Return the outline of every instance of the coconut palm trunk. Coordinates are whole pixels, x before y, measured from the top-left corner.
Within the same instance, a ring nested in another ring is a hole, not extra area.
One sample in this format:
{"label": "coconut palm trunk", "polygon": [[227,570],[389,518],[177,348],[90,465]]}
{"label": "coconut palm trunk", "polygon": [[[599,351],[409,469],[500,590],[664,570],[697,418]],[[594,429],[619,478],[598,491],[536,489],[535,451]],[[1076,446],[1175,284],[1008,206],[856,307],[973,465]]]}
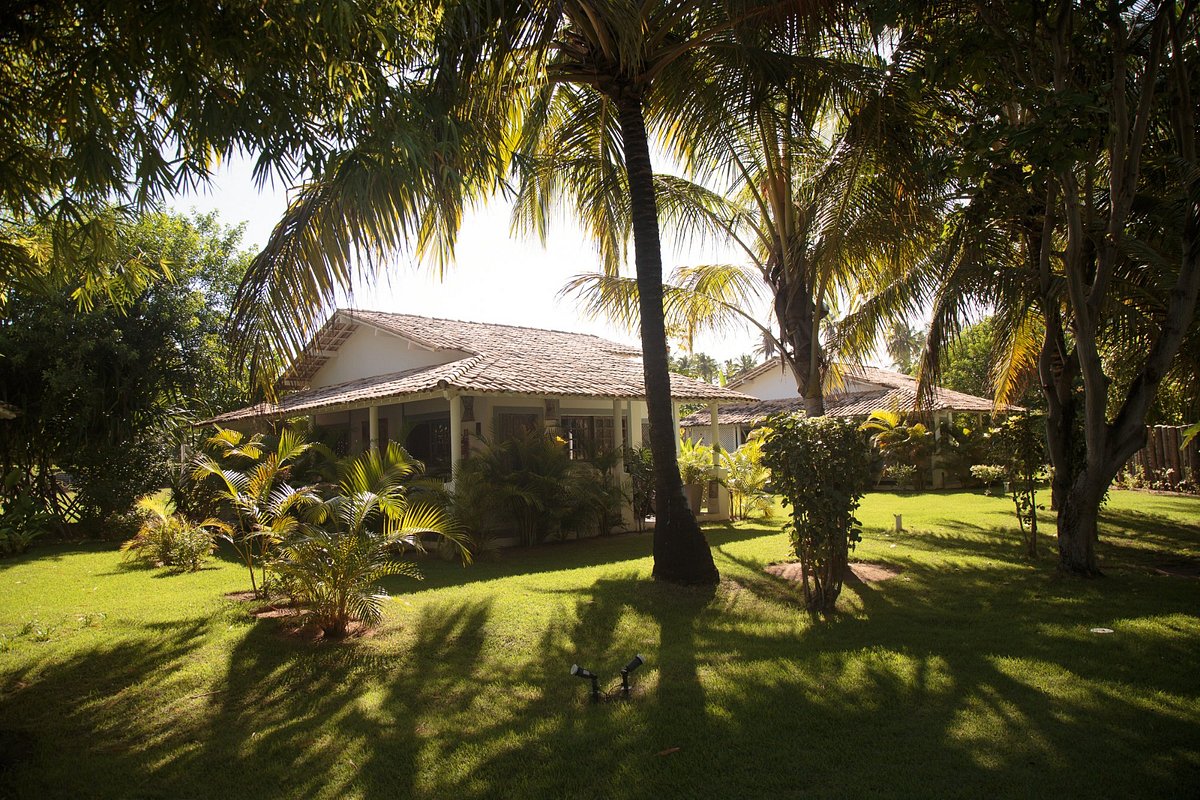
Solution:
{"label": "coconut palm trunk", "polygon": [[616,97],[631,204],[636,272],[639,293],[640,329],[651,444],[654,459],[656,494],[656,518],[653,546],[655,578],[675,583],[694,584],[715,584],[719,577],[707,542],[684,497],[676,456],[675,440],[678,434],[674,427],[663,303],[661,245],[652,170],[641,98],[626,87]]}

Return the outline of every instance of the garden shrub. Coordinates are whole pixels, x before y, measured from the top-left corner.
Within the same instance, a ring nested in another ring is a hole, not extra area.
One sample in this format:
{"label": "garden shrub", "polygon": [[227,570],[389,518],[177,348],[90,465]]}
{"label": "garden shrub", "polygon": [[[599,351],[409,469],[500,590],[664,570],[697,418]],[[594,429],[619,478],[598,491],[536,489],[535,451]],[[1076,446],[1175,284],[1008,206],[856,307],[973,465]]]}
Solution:
{"label": "garden shrub", "polygon": [[[602,466],[609,462],[603,460],[593,464],[572,460],[563,440],[551,433],[531,431],[501,442],[486,443],[485,449],[461,461],[456,474],[456,497],[450,502],[464,525],[483,525],[482,529],[492,533],[502,530],[515,531],[525,546],[591,529],[606,530],[618,520],[622,492]],[[478,527],[472,535],[480,536]]]}
{"label": "garden shrub", "polygon": [[995,452],[1005,471],[1025,547],[1025,554],[1032,558],[1037,558],[1037,504],[1036,493],[1039,475],[1045,466],[1047,459],[1045,435],[1041,421],[1027,413],[1008,415],[991,433]]}
{"label": "garden shrub", "polygon": [[687,485],[701,485],[706,483],[713,467],[713,452],[712,447],[688,438],[683,440],[677,458],[682,484]]}
{"label": "garden shrub", "polygon": [[305,513],[305,518],[280,544],[271,565],[279,583],[300,604],[308,609],[327,638],[345,637],[353,620],[370,626],[379,622],[387,595],[376,584],[389,575],[421,576],[415,565],[396,556],[400,548],[423,550],[422,536],[435,535],[455,546],[466,562],[469,558],[464,537],[443,509],[410,501],[408,484],[424,467],[394,441],[383,452],[372,450],[338,463],[339,480],[331,495]]}
{"label": "garden shrub", "polygon": [[732,515],[735,519],[747,518],[751,513],[761,513],[768,518],[773,511],[772,497],[766,488],[771,478],[770,470],[762,463],[763,454],[761,438],[757,434],[732,453],[722,452],[722,464],[727,472],[722,483],[731,491]]}
{"label": "garden shrub", "polygon": [[14,498],[0,502],[0,555],[15,555],[25,552],[34,540],[48,532],[53,522],[53,517],[43,509],[39,501],[26,494],[20,494]]}
{"label": "garden shrub", "polygon": [[970,471],[971,476],[982,484],[984,488],[984,494],[989,496],[991,487],[1004,479],[1006,474],[1005,468],[1000,466],[988,464],[979,464],[971,466]]}
{"label": "garden shrub", "polygon": [[934,437],[924,424],[917,422],[910,423],[896,411],[884,409],[875,409],[861,426],[861,430],[872,434],[871,441],[883,459],[886,468],[906,465],[914,468],[915,489],[923,489],[926,469],[930,462]]}
{"label": "garden shrub", "polygon": [[121,550],[157,566],[169,567],[179,571],[198,571],[209,558],[215,548],[213,531],[226,529],[224,523],[211,519],[197,525],[176,512],[172,497],[167,489],[141,498],[135,506],[143,521],[136,535],[122,546]]}
{"label": "garden shrub", "polygon": [[882,476],[893,481],[897,488],[917,489],[918,469],[915,465],[909,464],[890,464],[884,468]]}
{"label": "garden shrub", "polygon": [[308,510],[322,501],[314,485],[295,486],[292,482],[297,461],[313,447],[304,434],[285,427],[272,437],[255,434],[248,436],[238,431],[218,428],[205,442],[207,452],[197,455],[193,462],[193,480],[210,490],[228,525],[221,537],[231,544],[248,570],[252,593],[263,598],[270,592],[268,568],[275,547],[298,528]]}
{"label": "garden shrub", "polygon": [[643,529],[646,518],[654,513],[655,488],[656,489],[652,451],[648,446],[627,449],[626,457],[626,470],[630,476],[633,514],[639,530]]}
{"label": "garden shrub", "polygon": [[790,415],[778,415],[769,419],[763,445],[763,463],[771,470],[773,487],[782,495],[784,505],[791,508],[791,520],[788,529],[794,551],[801,565],[803,591],[807,608],[813,612],[831,613],[840,593],[847,568],[849,552],[861,538],[861,526],[854,514],[870,482],[871,448],[864,433],[851,421],[826,417],[809,419]]}

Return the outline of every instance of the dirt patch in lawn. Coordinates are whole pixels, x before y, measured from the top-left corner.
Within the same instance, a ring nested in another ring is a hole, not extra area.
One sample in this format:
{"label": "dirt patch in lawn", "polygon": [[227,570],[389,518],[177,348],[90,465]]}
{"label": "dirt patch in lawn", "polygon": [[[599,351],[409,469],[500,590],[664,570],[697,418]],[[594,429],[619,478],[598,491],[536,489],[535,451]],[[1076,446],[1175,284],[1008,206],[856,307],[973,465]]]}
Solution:
{"label": "dirt patch in lawn", "polygon": [[[880,563],[860,562],[849,563],[845,579],[849,582],[861,582],[872,583],[884,581],[897,577],[900,573],[900,569],[894,566]],[[766,566],[766,572],[794,582],[800,582],[802,573],[800,562],[782,562]]]}
{"label": "dirt patch in lawn", "polygon": [[251,615],[257,619],[266,619],[295,617],[301,615],[301,609],[292,605],[280,604],[268,604],[250,611]]}
{"label": "dirt patch in lawn", "polygon": [[368,627],[358,621],[351,621],[348,627],[346,636],[340,639],[328,638],[317,624],[306,617],[295,616],[289,619],[284,619],[280,632],[283,636],[313,643],[324,642],[339,643],[374,637],[379,631],[379,627]]}

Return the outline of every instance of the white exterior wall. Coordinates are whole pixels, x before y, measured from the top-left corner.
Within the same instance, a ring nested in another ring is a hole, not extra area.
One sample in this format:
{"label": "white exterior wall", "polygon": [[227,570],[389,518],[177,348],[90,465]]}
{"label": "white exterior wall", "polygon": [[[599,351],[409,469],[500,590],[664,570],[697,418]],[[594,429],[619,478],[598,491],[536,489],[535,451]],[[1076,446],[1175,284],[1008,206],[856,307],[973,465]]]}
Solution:
{"label": "white exterior wall", "polygon": [[799,395],[794,378],[789,368],[778,364],[764,373],[733,387],[737,391],[759,399],[768,400],[793,398]]}
{"label": "white exterior wall", "polygon": [[[738,425],[719,425],[719,431],[720,447],[726,452],[735,452],[740,445]],[[705,445],[711,445],[710,438],[711,426],[703,425],[685,429],[687,436],[693,440]]]}
{"label": "white exterior wall", "polygon": [[[793,374],[788,367],[776,365],[764,373],[733,387],[737,391],[764,400],[772,400],[796,398],[800,396]],[[827,394],[857,393],[877,390],[884,387],[852,377],[845,377],[843,385],[834,390],[827,390]]]}
{"label": "white exterior wall", "polygon": [[455,351],[430,351],[399,337],[362,324],[339,348],[336,353],[314,376],[310,385],[315,388],[337,384],[372,376],[447,363],[463,358],[466,354]]}

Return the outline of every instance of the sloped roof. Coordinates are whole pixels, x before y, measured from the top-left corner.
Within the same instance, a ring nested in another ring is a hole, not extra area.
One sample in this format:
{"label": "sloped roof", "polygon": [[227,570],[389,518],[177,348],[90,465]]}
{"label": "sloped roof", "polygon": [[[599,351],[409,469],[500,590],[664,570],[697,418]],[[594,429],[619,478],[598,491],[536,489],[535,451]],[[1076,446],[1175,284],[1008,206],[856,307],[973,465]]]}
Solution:
{"label": "sloped roof", "polygon": [[[514,326],[430,318],[411,315],[345,309],[336,311],[285,376],[282,387],[300,389],[273,403],[263,403],[221,415],[208,422],[221,423],[256,417],[283,417],[326,409],[342,408],[450,388],[473,393],[531,394],[553,397],[584,397],[641,398],[645,393],[640,350],[587,334]],[[301,388],[362,324],[391,333],[431,351],[447,352],[452,357],[449,363],[360,379],[315,389]],[[753,398],[726,388],[672,373],[671,386],[673,398],[694,401],[747,402]]]}
{"label": "sloped roof", "polygon": [[0,420],[10,420],[16,418],[20,413],[17,408],[9,404],[0,401]]}
{"label": "sloped roof", "polygon": [[[833,417],[868,417],[872,411],[880,408],[905,412],[915,412],[917,397],[914,380],[911,384],[892,387],[884,386],[877,390],[851,393],[832,393],[825,396],[826,415]],[[804,398],[796,397],[773,400],[761,400],[751,403],[722,406],[718,413],[718,424],[757,425],[773,414],[782,413],[805,412]],[[991,400],[936,387],[932,404],[924,409],[930,411],[948,411],[985,414],[994,412]],[[707,411],[699,411],[681,420],[681,427],[709,426],[711,422]],[[890,381],[902,382],[888,375],[907,376],[867,367],[877,373],[886,373],[882,377]],[[865,380],[875,384],[883,381],[859,374]],[[1018,407],[1006,406],[1003,411],[1016,411]]]}

